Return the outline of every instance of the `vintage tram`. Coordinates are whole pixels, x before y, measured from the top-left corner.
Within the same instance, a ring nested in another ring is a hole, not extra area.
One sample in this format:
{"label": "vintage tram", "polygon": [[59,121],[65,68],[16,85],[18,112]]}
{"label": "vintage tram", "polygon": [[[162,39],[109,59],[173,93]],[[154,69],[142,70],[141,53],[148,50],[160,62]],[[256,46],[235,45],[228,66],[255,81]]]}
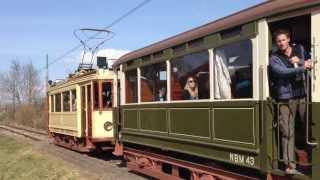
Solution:
{"label": "vintage tram", "polygon": [[[307,109],[306,131],[304,135],[295,134],[306,146],[296,147],[298,169],[304,174],[293,176],[299,178],[320,179],[320,152],[318,144],[320,137],[320,83],[319,72],[320,66],[316,58],[320,56],[320,0],[272,0],[258,5],[135,51],[129,53],[121,57],[113,66],[119,80],[115,87],[119,95],[115,102],[114,112],[115,116],[115,133],[117,140],[114,154],[124,156],[127,160],[128,168],[161,179],[178,179],[182,178],[201,179],[284,179],[293,177],[286,175],[282,167],[283,161],[281,154],[278,102],[273,99],[270,92],[268,68],[269,62],[269,55],[274,46],[272,34],[277,28],[288,28],[292,34],[291,40],[297,43],[302,44],[311,55],[314,63],[314,67],[309,74],[307,85],[308,91],[305,105]],[[197,98],[185,99],[183,94],[188,88],[187,82],[197,81]]]}
{"label": "vintage tram", "polygon": [[113,92],[114,72],[107,67],[107,62],[105,58],[100,57],[99,65],[96,69],[89,68],[85,69],[81,69],[60,82],[52,83],[49,88],[48,93],[49,109],[48,128],[50,134],[56,144],[62,146],[81,152],[89,152],[97,150],[104,150],[113,149],[113,115],[112,111],[113,99]]}

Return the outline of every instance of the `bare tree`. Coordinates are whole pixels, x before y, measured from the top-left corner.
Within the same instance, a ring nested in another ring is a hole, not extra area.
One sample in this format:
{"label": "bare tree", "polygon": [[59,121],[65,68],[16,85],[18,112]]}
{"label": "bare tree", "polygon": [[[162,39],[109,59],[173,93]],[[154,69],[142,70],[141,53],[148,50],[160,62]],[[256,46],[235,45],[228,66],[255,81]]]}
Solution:
{"label": "bare tree", "polygon": [[15,112],[17,103],[20,104],[21,104],[21,98],[19,89],[21,89],[18,86],[21,82],[20,76],[19,75],[21,71],[21,66],[19,62],[20,61],[14,60],[11,63],[10,69],[8,72],[2,73],[2,75],[0,77],[0,85],[1,91],[3,95],[3,99],[5,96],[7,101],[11,101],[12,113],[10,113],[12,116],[13,119]]}
{"label": "bare tree", "polygon": [[37,71],[31,61],[30,63],[24,64],[23,69],[23,77],[22,81],[23,83],[21,84],[23,89],[23,94],[25,103],[29,104],[34,104],[41,98],[40,93],[41,95],[41,86],[38,72]]}
{"label": "bare tree", "polygon": [[41,118],[42,114],[41,112],[43,109],[41,100],[43,99],[43,94],[41,90],[41,83],[39,75],[32,62],[21,64],[17,59],[11,61],[11,65],[8,71],[0,74],[0,96],[1,101],[8,110],[8,119],[12,120],[16,123],[20,123],[24,125],[37,126],[43,122]]}

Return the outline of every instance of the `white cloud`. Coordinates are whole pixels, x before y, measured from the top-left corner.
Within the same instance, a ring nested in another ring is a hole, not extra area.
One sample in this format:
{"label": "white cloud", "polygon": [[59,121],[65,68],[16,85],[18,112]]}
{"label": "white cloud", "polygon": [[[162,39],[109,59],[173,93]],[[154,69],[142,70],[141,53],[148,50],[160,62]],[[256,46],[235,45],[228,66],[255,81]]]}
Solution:
{"label": "white cloud", "polygon": [[107,48],[109,49],[103,49],[99,50],[93,57],[92,54],[89,52],[88,52],[83,56],[83,51],[80,55],[80,63],[83,57],[84,60],[82,61],[85,63],[90,63],[92,59],[92,62],[95,66],[96,64],[97,55],[98,56],[105,57],[109,60],[108,63],[110,67],[113,63],[115,59],[118,59],[125,54],[130,52],[129,50],[119,49]]}

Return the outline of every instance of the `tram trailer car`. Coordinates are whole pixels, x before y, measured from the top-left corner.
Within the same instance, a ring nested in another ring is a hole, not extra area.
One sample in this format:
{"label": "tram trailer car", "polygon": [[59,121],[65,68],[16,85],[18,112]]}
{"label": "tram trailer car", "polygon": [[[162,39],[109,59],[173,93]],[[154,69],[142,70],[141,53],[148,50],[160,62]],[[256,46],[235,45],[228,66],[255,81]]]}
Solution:
{"label": "tram trailer car", "polygon": [[[114,110],[115,114],[117,143],[115,149],[115,154],[124,156],[127,160],[128,168],[161,179],[177,179],[181,178],[202,179],[279,179],[304,178],[316,180],[320,180],[320,153],[318,143],[320,136],[320,77],[320,64],[316,63],[320,53],[320,0],[275,0],[266,2],[143,48],[129,53],[121,57],[114,65],[114,70],[119,72],[120,85],[117,90],[119,94],[117,104]],[[304,46],[314,62],[314,68],[309,75],[307,107],[306,134],[301,134],[296,125],[296,146],[297,168],[305,175],[286,176],[281,153],[278,103],[271,97],[268,68],[269,62],[269,53],[273,51],[274,43],[271,33],[280,28],[286,28],[292,32],[291,40]],[[197,81],[198,87],[198,97],[194,100],[183,100],[183,95],[189,80]],[[298,143],[307,145],[299,148]]]}
{"label": "tram trailer car", "polygon": [[108,150],[113,149],[114,145],[113,118],[112,108],[113,102],[114,72],[107,68],[97,68],[99,69],[82,70],[72,75],[68,78],[60,82],[54,83],[50,86],[48,91],[49,105],[49,112],[48,127],[50,135],[56,144],[68,148],[81,152],[89,152],[99,150]]}

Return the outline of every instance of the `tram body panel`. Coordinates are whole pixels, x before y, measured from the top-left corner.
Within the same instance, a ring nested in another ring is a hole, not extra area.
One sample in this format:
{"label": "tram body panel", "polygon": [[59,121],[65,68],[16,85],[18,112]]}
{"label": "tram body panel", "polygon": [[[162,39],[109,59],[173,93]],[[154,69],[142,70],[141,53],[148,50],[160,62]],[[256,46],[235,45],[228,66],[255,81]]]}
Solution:
{"label": "tram body panel", "polygon": [[113,112],[111,111],[94,111],[92,114],[92,126],[93,130],[92,134],[93,138],[108,138],[113,137],[113,128],[110,128],[110,130],[106,130],[105,127],[106,123],[113,123]]}

